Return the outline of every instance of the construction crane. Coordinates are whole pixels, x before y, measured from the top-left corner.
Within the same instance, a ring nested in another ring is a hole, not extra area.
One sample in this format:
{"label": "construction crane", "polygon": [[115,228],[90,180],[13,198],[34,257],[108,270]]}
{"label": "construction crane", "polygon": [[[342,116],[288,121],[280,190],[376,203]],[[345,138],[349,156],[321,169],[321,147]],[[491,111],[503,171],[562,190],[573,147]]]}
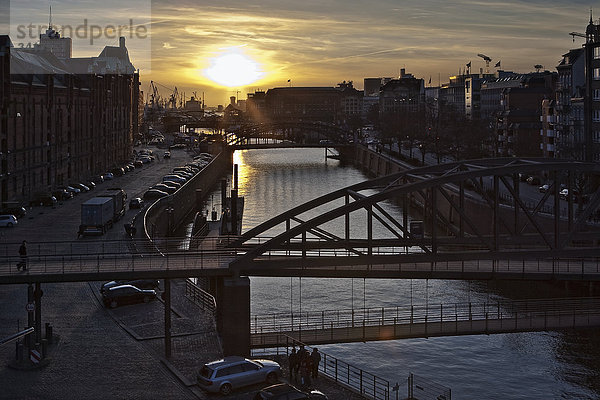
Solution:
{"label": "construction crane", "polygon": [[480,57],[485,60],[486,64],[486,74],[489,74],[489,67],[490,63],[492,60],[490,57],[480,53],[476,55],[479,57]]}
{"label": "construction crane", "polygon": [[575,40],[576,35],[578,37],[586,38],[587,37],[586,34],[585,34],[578,32],[570,32],[569,35],[571,35],[573,39],[573,43]]}

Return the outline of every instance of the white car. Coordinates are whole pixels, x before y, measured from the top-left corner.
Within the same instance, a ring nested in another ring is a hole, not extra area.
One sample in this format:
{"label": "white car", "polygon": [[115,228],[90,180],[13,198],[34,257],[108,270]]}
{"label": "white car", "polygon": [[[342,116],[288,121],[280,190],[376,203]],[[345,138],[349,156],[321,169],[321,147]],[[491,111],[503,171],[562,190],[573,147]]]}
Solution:
{"label": "white car", "polygon": [[18,224],[17,219],[14,215],[0,215],[0,226],[5,227],[12,227]]}

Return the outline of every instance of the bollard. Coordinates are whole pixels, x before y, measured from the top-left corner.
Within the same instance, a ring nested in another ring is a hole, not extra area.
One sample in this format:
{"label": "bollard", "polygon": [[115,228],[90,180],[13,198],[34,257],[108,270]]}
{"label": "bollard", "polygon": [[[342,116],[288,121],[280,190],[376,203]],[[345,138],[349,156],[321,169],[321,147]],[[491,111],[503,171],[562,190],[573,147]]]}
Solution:
{"label": "bollard", "polygon": [[24,353],[24,344],[20,342],[17,342],[17,352],[16,357],[17,361],[21,362],[23,361]]}
{"label": "bollard", "polygon": [[53,339],[53,327],[49,324],[51,323],[45,323],[45,330],[46,334],[45,335],[45,339],[49,342],[47,343],[52,343]]}
{"label": "bollard", "polygon": [[41,353],[42,359],[45,359],[47,356],[48,340],[46,339],[42,339],[41,348]]}

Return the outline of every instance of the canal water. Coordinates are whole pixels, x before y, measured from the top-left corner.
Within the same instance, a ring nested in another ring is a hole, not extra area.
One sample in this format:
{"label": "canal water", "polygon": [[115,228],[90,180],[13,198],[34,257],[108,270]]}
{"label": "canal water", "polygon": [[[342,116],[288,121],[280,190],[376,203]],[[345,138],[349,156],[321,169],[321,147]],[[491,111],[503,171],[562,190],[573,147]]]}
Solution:
{"label": "canal water", "polygon": [[[409,372],[450,388],[454,399],[600,399],[600,342],[597,329],[573,332],[553,332],[483,335],[343,344],[320,346],[321,350],[360,368],[400,385],[400,393],[405,394]],[[463,302],[483,302],[505,297],[516,298],[547,297],[555,289],[537,284],[516,283],[512,286],[492,287],[490,283],[434,280],[417,280],[281,278],[251,278],[251,313],[261,314],[358,308],[403,306]],[[272,149],[235,152],[234,160],[239,166],[239,192],[245,199],[243,232],[295,206],[334,190],[368,179],[365,174],[351,166],[345,166],[334,160],[326,160],[322,149]],[[387,210],[401,220],[401,208],[388,203]],[[351,225],[365,230],[364,222],[358,217]]]}

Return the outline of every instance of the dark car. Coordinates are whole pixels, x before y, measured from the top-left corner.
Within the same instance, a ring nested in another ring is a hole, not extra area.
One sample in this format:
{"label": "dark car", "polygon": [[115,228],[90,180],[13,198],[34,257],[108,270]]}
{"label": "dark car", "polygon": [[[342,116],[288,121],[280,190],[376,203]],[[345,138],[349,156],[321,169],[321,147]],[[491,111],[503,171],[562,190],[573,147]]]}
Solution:
{"label": "dark car", "polygon": [[24,207],[18,206],[14,206],[12,207],[7,207],[0,210],[0,214],[9,215],[13,215],[18,218],[20,218],[24,217],[27,213],[26,209]]}
{"label": "dark car", "polygon": [[116,177],[125,175],[125,172],[123,168],[119,167],[118,167],[110,170],[111,173]]}
{"label": "dark car", "polygon": [[58,189],[54,191],[53,190],[52,194],[57,200],[61,201],[70,199],[73,197],[73,193],[68,191],[65,189]]}
{"label": "dark car", "polygon": [[134,209],[136,208],[138,209],[143,207],[144,203],[143,199],[137,197],[132,199],[131,199],[129,203],[129,207],[130,209]]}
{"label": "dark car", "polygon": [[135,160],[133,163],[136,168],[138,168],[142,167],[144,163],[140,160]]}
{"label": "dark car", "polygon": [[291,399],[296,400],[309,399],[328,400],[327,396],[320,391],[314,390],[307,392],[302,391],[291,385],[286,383],[282,383],[267,387],[258,392],[254,397],[253,400],[286,400]]}
{"label": "dark car", "polygon": [[57,198],[49,194],[47,195],[39,195],[37,196],[30,202],[32,206],[42,205],[45,206],[55,206],[57,203]]}
{"label": "dark car", "polygon": [[114,308],[119,305],[140,303],[142,302],[147,303],[156,298],[156,290],[151,290],[141,289],[132,285],[122,285],[111,287],[102,292],[103,302],[106,307]]}
{"label": "dark car", "polygon": [[106,292],[108,289],[119,286],[128,285],[134,286],[139,289],[147,289],[145,290],[155,289],[159,287],[159,281],[154,279],[136,279],[134,280],[120,280],[110,281],[105,283],[101,286],[100,291],[102,293]]}
{"label": "dark car", "polygon": [[99,184],[104,182],[104,180],[105,180],[103,175],[99,175],[92,177],[90,180],[96,184]]}
{"label": "dark car", "polygon": [[150,200],[157,199],[163,197],[170,195],[169,194],[161,190],[155,189],[148,189],[150,190],[146,191],[143,197],[146,200]]}

